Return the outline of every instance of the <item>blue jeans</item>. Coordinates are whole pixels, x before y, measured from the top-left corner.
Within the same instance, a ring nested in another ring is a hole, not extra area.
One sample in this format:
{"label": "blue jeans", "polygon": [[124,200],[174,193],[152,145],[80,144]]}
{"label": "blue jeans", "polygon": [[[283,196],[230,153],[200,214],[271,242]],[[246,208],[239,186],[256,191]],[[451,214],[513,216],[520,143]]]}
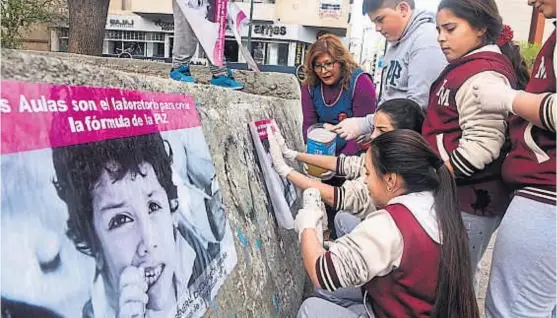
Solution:
{"label": "blue jeans", "polygon": [[[322,318],[332,317],[344,317],[348,318],[355,317],[369,317],[373,318],[371,310],[367,314],[363,301],[363,296],[361,288],[351,287],[346,288],[340,288],[333,292],[315,288],[315,297],[308,298],[303,302],[298,314],[297,318],[324,317]],[[340,211],[335,215],[334,222],[335,230],[339,238],[349,233],[361,222],[359,218],[349,213]]]}
{"label": "blue jeans", "polygon": [[477,295],[479,288],[479,275],[475,275],[481,271],[481,266],[480,261],[484,254],[487,248],[493,233],[497,230],[502,218],[501,216],[481,216],[470,214],[465,212],[461,212],[462,219],[469,238],[469,246],[471,265],[471,273],[474,284],[474,288]]}
{"label": "blue jeans", "polygon": [[303,302],[297,314],[297,318],[361,318],[368,317],[373,318],[373,316],[369,316],[366,312],[363,303],[349,307],[344,307],[324,299],[316,297],[310,297]]}
{"label": "blue jeans", "polygon": [[351,232],[361,221],[360,219],[352,214],[345,212],[339,211],[335,216],[334,221],[334,225],[336,230],[337,236],[339,238]]}
{"label": "blue jeans", "polygon": [[494,249],[486,301],[486,317],[555,317],[556,299],[556,282],[557,278],[556,269],[556,224],[557,220],[555,206],[516,196],[512,201],[500,225]]}

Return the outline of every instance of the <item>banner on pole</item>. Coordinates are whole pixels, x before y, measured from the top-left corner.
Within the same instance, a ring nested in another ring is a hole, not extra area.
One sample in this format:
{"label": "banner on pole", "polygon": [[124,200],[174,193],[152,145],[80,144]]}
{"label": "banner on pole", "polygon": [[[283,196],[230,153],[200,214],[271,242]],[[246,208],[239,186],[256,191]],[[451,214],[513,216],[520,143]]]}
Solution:
{"label": "banner on pole", "polygon": [[238,45],[241,53],[247,63],[249,68],[256,72],[260,72],[257,64],[253,58],[248,50],[243,45],[241,38],[240,31],[243,26],[251,23],[244,12],[234,3],[232,2],[228,4],[228,25],[233,34]]}
{"label": "banner on pole", "polygon": [[[227,18],[227,0],[177,0],[179,6],[191,27],[201,46],[204,50],[209,60],[216,66],[223,66],[224,62],[224,50],[225,34]],[[179,37],[179,34],[174,35]]]}

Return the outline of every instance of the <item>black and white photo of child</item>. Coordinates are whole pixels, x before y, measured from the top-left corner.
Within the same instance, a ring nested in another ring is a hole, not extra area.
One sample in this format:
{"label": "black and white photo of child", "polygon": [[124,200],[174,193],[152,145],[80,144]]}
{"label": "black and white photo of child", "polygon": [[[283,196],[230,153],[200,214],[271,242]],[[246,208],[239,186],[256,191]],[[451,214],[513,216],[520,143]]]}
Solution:
{"label": "black and white photo of child", "polygon": [[[208,149],[200,127],[175,131],[145,135],[6,155],[2,157],[2,317],[167,317],[175,314],[180,301],[184,299],[194,299],[200,306],[185,309],[195,317],[200,317],[236,263],[232,234],[226,220],[225,209]],[[206,269],[216,263],[223,264],[225,276],[212,279],[206,290],[197,290],[201,280],[207,279]]]}
{"label": "black and white photo of child", "polygon": [[[98,272],[92,291],[91,299],[84,308],[84,317],[133,317],[137,315],[149,317],[166,317],[175,311],[178,299],[189,292],[188,288],[203,272],[208,265],[218,254],[218,243],[205,247],[190,225],[182,222],[182,214],[176,213],[179,207],[178,190],[173,181],[172,164],[172,150],[159,133],[147,135],[130,137],[53,149],[53,159],[57,177],[56,184],[60,198],[66,202],[70,216],[68,224],[70,236],[79,250],[95,258]],[[225,221],[210,222],[222,226],[215,232],[223,234]],[[188,255],[183,255],[185,250],[190,250]],[[220,218],[225,219],[222,211]]]}

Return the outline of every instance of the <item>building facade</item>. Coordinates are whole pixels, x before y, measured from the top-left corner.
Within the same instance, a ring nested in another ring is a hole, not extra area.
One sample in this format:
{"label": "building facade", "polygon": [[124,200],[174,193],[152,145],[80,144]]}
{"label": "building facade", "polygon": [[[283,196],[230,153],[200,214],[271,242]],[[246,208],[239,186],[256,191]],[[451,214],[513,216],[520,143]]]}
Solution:
{"label": "building facade", "polygon": [[[304,53],[309,45],[315,41],[317,32],[324,30],[345,37],[347,32],[350,9],[350,0],[255,0],[252,27],[252,56],[258,64],[293,66],[303,63]],[[134,58],[156,59],[170,61],[175,37],[172,10],[172,0],[149,1],[133,0],[111,0],[107,19],[103,53],[108,56],[117,56],[124,51],[131,52]],[[225,61],[246,63],[232,34],[228,29],[226,34],[225,49]],[[66,51],[68,43],[68,28],[60,27],[51,30],[51,51]],[[193,63],[206,64],[204,52],[198,49],[193,59]],[[249,0],[235,2],[249,17],[250,7]],[[242,44],[247,48],[248,25],[242,28]]]}

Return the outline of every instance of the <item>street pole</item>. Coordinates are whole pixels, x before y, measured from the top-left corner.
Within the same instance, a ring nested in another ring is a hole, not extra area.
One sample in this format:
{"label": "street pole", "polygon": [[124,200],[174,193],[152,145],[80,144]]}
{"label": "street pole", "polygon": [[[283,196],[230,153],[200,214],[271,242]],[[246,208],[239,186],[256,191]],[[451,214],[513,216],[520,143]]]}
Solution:
{"label": "street pole", "polygon": [[362,59],[364,47],[365,37],[366,28],[365,27],[362,31],[361,45],[360,50],[359,64],[361,65],[362,63]]}
{"label": "street pole", "polygon": [[250,5],[250,14],[249,18],[250,24],[249,22],[248,37],[247,48],[249,53],[253,55],[251,41],[252,36],[253,18],[254,4],[254,0],[251,0]]}

